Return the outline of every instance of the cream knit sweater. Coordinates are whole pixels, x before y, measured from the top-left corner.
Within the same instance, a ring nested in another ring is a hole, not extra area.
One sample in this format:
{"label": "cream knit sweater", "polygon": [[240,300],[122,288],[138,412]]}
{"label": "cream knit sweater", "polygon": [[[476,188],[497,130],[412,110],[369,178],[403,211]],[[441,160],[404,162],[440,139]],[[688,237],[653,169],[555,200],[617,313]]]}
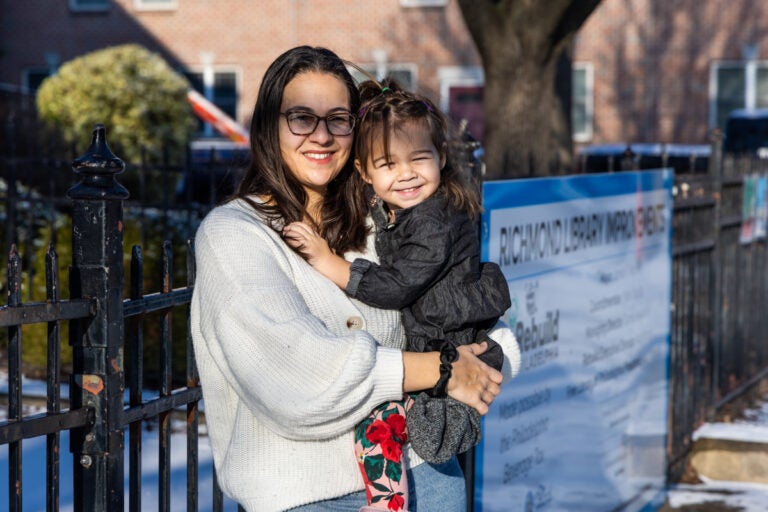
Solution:
{"label": "cream knit sweater", "polygon": [[[402,397],[403,371],[401,350],[405,340],[398,312],[370,307],[350,298],[293,252],[272,229],[263,224],[251,207],[239,200],[215,208],[202,222],[195,239],[197,274],[191,305],[191,330],[202,386],[206,419],[218,479],[223,491],[250,512],[279,511],[315,501],[336,497],[363,489],[363,483],[354,456],[352,428],[380,403]],[[493,335],[502,344],[509,361],[505,377],[515,374],[519,365],[519,351],[509,328]],[[422,461],[407,448],[408,465],[414,466]],[[371,240],[369,253],[346,256],[375,259]]]}

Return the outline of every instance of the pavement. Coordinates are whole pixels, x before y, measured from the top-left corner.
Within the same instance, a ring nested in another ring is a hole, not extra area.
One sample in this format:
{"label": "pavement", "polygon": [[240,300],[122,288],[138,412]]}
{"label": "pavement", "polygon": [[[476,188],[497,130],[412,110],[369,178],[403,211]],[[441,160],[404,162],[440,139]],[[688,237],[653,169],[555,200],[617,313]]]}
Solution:
{"label": "pavement", "polygon": [[746,397],[720,413],[716,421],[702,425],[693,435],[694,446],[689,462],[688,481],[671,485],[665,503],[657,512],[768,512],[768,386],[761,385]]}

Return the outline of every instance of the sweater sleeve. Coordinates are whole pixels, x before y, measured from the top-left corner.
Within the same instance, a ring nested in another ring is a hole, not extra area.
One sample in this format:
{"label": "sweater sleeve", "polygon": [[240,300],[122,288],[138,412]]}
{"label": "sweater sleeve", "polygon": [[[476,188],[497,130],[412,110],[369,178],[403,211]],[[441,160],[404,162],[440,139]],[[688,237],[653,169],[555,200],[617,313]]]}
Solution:
{"label": "sweater sleeve", "polygon": [[487,334],[502,347],[504,355],[504,359],[501,370],[504,379],[503,384],[507,384],[511,380],[519,374],[521,363],[521,353],[518,341],[509,326],[504,321],[499,320],[496,324]]}
{"label": "sweater sleeve", "polygon": [[346,320],[361,314],[340,291],[289,250],[283,242],[261,223],[222,215],[210,215],[198,231],[195,243],[197,273],[193,301],[193,336],[208,364],[216,372],[209,372],[229,391],[220,397],[243,405],[262,422],[277,433],[290,439],[307,440],[329,438],[348,431],[379,403],[402,397],[402,351],[381,346],[364,329],[351,330]]}

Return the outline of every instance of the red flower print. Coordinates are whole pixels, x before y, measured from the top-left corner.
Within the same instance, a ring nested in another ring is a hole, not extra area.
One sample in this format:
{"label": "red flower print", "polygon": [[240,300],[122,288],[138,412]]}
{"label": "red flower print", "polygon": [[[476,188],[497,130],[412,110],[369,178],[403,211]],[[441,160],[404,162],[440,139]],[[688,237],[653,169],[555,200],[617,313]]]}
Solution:
{"label": "red flower print", "polygon": [[392,430],[390,425],[380,420],[376,420],[366,429],[366,438],[373,443],[381,443],[392,438]]}
{"label": "red flower print", "polygon": [[401,458],[402,454],[402,449],[401,445],[397,442],[391,439],[386,439],[380,443],[382,454],[387,460],[394,462],[399,462]]}
{"label": "red flower print", "polygon": [[393,494],[388,504],[388,509],[396,512],[402,510],[404,504],[404,500],[402,496],[397,494]]}
{"label": "red flower print", "polygon": [[398,441],[403,444],[407,441],[406,426],[406,422],[404,416],[397,414],[393,414],[387,417],[386,422],[391,428],[393,433],[393,437]]}

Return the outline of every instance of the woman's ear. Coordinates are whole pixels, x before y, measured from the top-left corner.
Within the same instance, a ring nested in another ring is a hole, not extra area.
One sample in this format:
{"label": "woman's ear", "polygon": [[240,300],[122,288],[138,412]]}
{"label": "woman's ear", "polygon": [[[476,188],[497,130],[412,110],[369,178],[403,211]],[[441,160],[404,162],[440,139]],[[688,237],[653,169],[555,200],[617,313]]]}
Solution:
{"label": "woman's ear", "polygon": [[354,161],[354,166],[357,171],[360,175],[361,177],[366,183],[371,184],[371,181],[364,169],[359,159],[356,158]]}

